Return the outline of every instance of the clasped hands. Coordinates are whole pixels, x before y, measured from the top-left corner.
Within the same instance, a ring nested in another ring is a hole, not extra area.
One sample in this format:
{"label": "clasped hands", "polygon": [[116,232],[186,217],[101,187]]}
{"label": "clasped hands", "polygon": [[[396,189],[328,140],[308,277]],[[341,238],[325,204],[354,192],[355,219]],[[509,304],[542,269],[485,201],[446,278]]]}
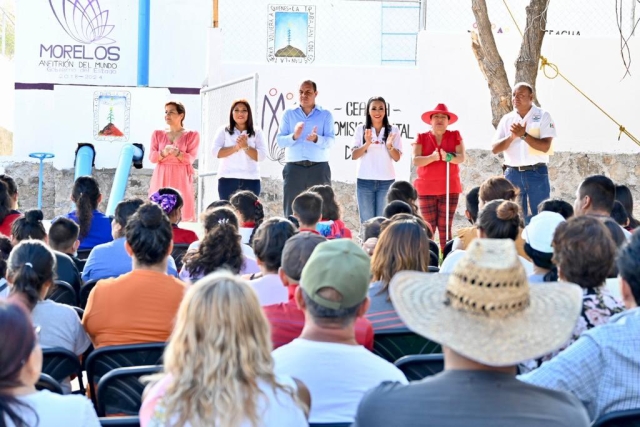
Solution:
{"label": "clasped hands", "polygon": [[246,133],[242,133],[237,137],[236,142],[236,151],[245,150],[248,148],[248,136]]}
{"label": "clasped hands", "polygon": [[170,144],[169,144],[164,147],[164,149],[159,153],[163,156],[161,157],[166,157],[170,155],[173,155],[177,157],[180,153],[180,151],[178,147],[174,145]]}
{"label": "clasped hands", "polygon": [[514,139],[521,138],[526,132],[526,128],[520,124],[519,123],[515,123],[511,125],[510,130],[512,135],[512,139]]}
{"label": "clasped hands", "polygon": [[428,156],[426,156],[432,160],[430,161],[436,161],[440,160],[442,161],[449,162],[455,157],[455,153],[449,153],[444,150],[440,148],[437,148],[433,153]]}
{"label": "clasped hands", "polygon": [[[367,147],[371,145],[373,143],[372,138],[372,131],[369,127],[368,129],[365,129],[364,134],[365,144]],[[394,148],[393,143],[395,139],[396,135],[396,134],[392,133],[388,135],[386,142],[386,146],[387,150],[391,150]]]}
{"label": "clasped hands", "polygon": [[[298,122],[295,127],[293,137],[294,141],[295,140],[299,139],[304,129],[304,122]],[[318,141],[317,128],[317,126],[314,126],[310,134],[306,136],[306,140],[315,143]]]}

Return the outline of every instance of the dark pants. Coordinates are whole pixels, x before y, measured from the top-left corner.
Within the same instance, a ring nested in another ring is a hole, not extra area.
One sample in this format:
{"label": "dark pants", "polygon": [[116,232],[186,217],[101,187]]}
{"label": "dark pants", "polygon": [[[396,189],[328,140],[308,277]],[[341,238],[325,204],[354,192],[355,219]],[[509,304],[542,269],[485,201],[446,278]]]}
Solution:
{"label": "dark pants", "polygon": [[218,183],[219,200],[229,200],[230,198],[235,192],[243,190],[248,190],[252,192],[257,196],[259,196],[261,191],[261,184],[260,180],[237,179],[233,178],[219,178]]}
{"label": "dark pants", "polygon": [[283,171],[283,178],[284,182],[283,191],[283,208],[285,218],[293,214],[291,207],[294,199],[300,194],[312,186],[317,185],[331,185],[331,170],[328,162],[315,163],[309,166],[298,165],[290,162],[285,165]]}
{"label": "dark pants", "polygon": [[505,171],[505,178],[517,187],[520,193],[520,201],[524,216],[528,219],[532,216],[536,216],[538,212],[537,208],[540,203],[550,197],[550,185],[548,173],[548,169],[546,165],[542,165],[533,170],[523,171],[519,171],[515,168],[507,167]]}

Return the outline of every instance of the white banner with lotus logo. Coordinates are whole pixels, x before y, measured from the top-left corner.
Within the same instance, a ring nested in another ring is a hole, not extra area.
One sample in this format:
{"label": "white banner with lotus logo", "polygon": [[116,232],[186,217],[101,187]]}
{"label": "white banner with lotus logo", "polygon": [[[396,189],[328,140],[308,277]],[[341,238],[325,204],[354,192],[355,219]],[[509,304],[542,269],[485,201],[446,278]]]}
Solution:
{"label": "white banner with lotus logo", "polygon": [[137,80],[138,12],[138,2],[130,0],[18,0],[16,4],[16,81],[20,83],[49,83],[95,85],[135,85]]}

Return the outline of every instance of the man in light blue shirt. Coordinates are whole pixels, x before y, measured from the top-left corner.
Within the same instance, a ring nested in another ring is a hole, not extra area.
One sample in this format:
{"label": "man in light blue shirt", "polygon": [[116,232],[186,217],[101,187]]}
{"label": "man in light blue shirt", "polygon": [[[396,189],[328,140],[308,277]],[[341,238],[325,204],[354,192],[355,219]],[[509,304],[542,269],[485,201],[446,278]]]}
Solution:
{"label": "man in light blue shirt", "polygon": [[595,420],[610,412],[640,408],[640,309],[638,305],[640,301],[640,231],[636,231],[631,240],[622,250],[617,261],[622,298],[627,310],[612,317],[607,324],[601,325],[584,332],[577,341],[551,360],[532,372],[519,377],[520,381],[551,389],[570,392],[583,402],[591,419]]}
{"label": "man in light blue shirt", "polygon": [[299,90],[299,106],[284,111],[277,138],[277,142],[280,147],[285,149],[285,158],[286,164],[283,170],[283,205],[285,217],[292,214],[291,206],[295,197],[313,185],[331,185],[331,172],[329,162],[330,150],[335,140],[333,118],[331,112],[315,104],[315,99],[318,93],[315,82],[308,80],[302,83]]}

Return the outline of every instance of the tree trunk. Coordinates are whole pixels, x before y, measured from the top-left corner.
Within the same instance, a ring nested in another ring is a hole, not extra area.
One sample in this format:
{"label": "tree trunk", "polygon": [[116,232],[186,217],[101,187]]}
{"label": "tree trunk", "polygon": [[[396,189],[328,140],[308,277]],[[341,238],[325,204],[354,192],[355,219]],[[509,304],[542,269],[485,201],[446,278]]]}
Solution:
{"label": "tree trunk", "polygon": [[485,0],[472,0],[472,8],[477,24],[478,33],[472,32],[472,48],[481,70],[488,84],[491,96],[491,105],[493,118],[492,123],[496,128],[502,116],[512,110],[511,93],[511,87],[508,80],[502,59],[498,51],[492,31]]}
{"label": "tree trunk", "polygon": [[[516,82],[526,82],[533,86],[535,91],[539,60],[541,52],[541,48],[546,31],[547,17],[547,11],[550,0],[532,0],[526,10],[526,24],[523,41],[520,50],[519,55],[515,63],[516,71]],[[539,105],[537,97],[535,95],[534,102]]]}

